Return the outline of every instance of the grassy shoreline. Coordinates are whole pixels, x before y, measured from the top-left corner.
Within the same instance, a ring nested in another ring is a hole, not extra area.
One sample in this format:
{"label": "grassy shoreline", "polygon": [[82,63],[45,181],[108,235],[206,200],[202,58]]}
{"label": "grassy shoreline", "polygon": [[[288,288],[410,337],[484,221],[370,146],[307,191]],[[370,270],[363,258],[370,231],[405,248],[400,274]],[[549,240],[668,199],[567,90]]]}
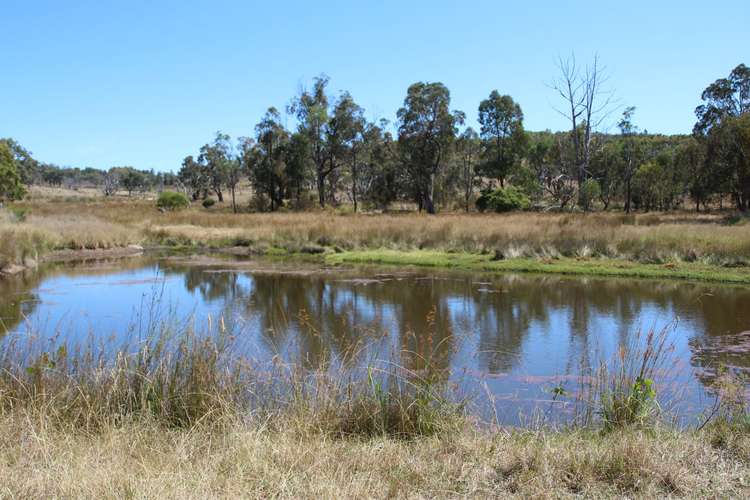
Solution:
{"label": "grassy shoreline", "polygon": [[74,258],[77,251],[89,259],[133,245],[211,253],[232,247],[233,255],[262,255],[284,259],[315,259],[332,264],[376,264],[454,268],[478,272],[521,272],[688,280],[744,284],[750,283],[750,226],[745,218],[729,214],[660,213],[629,215],[613,213],[589,214],[554,214],[520,213],[507,215],[454,213],[429,216],[414,214],[343,214],[319,212],[256,214],[252,213],[231,214],[220,208],[208,210],[195,207],[179,212],[159,213],[148,200],[64,201],[34,199],[0,212],[0,269],[31,267],[41,259],[55,260],[59,254]]}
{"label": "grassy shoreline", "polygon": [[325,262],[329,264],[369,264],[399,266],[412,266],[453,269],[466,271],[498,273],[507,272],[612,277],[670,279],[737,284],[750,284],[750,270],[728,268],[697,263],[661,264],[646,264],[614,259],[573,259],[569,258],[543,259],[516,258],[497,260],[491,255],[456,253],[423,250],[405,251],[382,249],[372,250],[350,251],[326,255]]}

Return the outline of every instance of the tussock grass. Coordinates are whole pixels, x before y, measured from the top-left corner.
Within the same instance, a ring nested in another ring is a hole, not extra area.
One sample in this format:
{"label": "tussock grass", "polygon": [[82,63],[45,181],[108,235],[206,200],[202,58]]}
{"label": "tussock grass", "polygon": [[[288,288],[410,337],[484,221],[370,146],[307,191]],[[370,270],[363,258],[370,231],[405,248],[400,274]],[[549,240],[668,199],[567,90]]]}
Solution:
{"label": "tussock grass", "polygon": [[13,264],[22,264],[28,259],[36,260],[44,253],[55,250],[108,249],[138,243],[142,240],[140,231],[126,226],[113,224],[97,216],[71,213],[61,210],[43,215],[35,215],[32,210],[20,217],[7,210],[0,210],[0,268]]}
{"label": "tussock grass", "polygon": [[593,421],[601,424],[604,431],[610,431],[627,427],[652,427],[659,419],[661,410],[657,396],[657,392],[666,380],[674,376],[679,360],[671,355],[675,349],[672,337],[675,325],[669,325],[659,330],[652,329],[644,333],[639,331],[625,344],[621,344],[612,358],[607,360],[601,360],[596,367],[585,367],[582,379],[582,385],[579,397],[584,401],[584,411],[579,417],[580,423],[587,427]]}
{"label": "tussock grass", "polygon": [[238,336],[226,331],[222,318],[217,328],[198,333],[186,322],[150,312],[137,321],[145,329],[132,329],[124,343],[91,337],[82,342],[69,342],[59,337],[42,341],[33,335],[13,334],[3,339],[0,355],[0,412],[25,411],[39,416],[57,427],[90,432],[131,421],[149,421],[171,428],[188,428],[198,425],[221,425],[237,419],[249,419],[269,425],[280,418],[301,432],[316,432],[332,437],[368,437],[384,435],[402,439],[438,434],[456,425],[462,415],[462,402],[448,399],[440,378],[431,371],[429,363],[418,373],[399,366],[392,361],[380,362],[376,360],[366,367],[366,377],[344,367],[308,371],[297,364],[258,362],[241,354]]}
{"label": "tussock grass", "polygon": [[191,324],[148,312],[131,341],[116,345],[95,338],[74,345],[59,339],[39,341],[34,336],[5,338],[0,359],[0,491],[4,496],[107,497],[324,496],[328,497],[495,496],[745,496],[749,493],[750,445],[741,390],[728,399],[732,409],[699,430],[678,430],[644,417],[641,405],[626,412],[611,409],[631,405],[637,382],[655,374],[665,351],[657,334],[642,349],[621,351],[623,370],[600,373],[605,389],[592,400],[602,418],[567,428],[503,429],[479,425],[463,413],[463,406],[444,393],[439,374],[430,375],[428,360],[418,374],[390,364],[368,364],[364,377],[354,378],[340,368],[307,372],[279,363],[259,364],[238,354],[238,336],[226,331],[220,319],[215,329],[200,334],[183,325]]}
{"label": "tussock grass", "polygon": [[747,497],[749,464],[710,442],[707,434],[662,430],[650,432],[629,429],[605,435],[585,431],[549,432],[514,431],[489,433],[468,428],[447,436],[434,436],[412,441],[394,440],[387,437],[341,440],[237,422],[218,430],[198,427],[187,429],[169,429],[147,422],[109,426],[96,433],[72,432],[51,426],[34,416],[21,411],[0,416],[0,493],[12,497],[82,497],[93,498],[151,497],[168,498],[244,497],[262,498],[279,497],[370,498],[376,496],[405,497],[574,497]]}
{"label": "tussock grass", "polygon": [[[497,256],[502,260],[530,260],[545,262],[565,259],[632,262],[647,265],[709,266],[745,269],[750,261],[750,226],[743,218],[687,213],[623,215],[614,213],[582,214],[521,213],[515,214],[443,214],[432,216],[416,214],[337,214],[331,211],[260,214],[248,213],[234,214],[222,209],[207,211],[199,207],[177,212],[159,213],[151,200],[117,198],[105,201],[84,199],[60,201],[37,199],[16,205],[31,212],[26,222],[14,225],[2,222],[0,231],[31,232],[42,241],[39,250],[63,248],[107,248],[135,243],[218,247],[245,246],[261,251],[279,248],[291,253],[314,246],[339,251],[387,251],[410,252],[419,250]],[[1,251],[8,261],[14,258],[11,246]]]}

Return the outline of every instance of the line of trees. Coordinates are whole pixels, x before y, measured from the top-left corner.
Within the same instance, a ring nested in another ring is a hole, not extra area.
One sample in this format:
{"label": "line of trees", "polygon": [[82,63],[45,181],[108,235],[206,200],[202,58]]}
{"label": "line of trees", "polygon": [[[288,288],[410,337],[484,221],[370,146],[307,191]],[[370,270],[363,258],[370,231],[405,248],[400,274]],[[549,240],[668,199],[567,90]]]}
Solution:
{"label": "line of trees", "polygon": [[0,188],[3,198],[16,199],[26,194],[25,186],[33,185],[55,187],[63,187],[68,189],[91,188],[100,189],[106,197],[119,192],[125,192],[129,195],[178,186],[179,180],[173,172],[156,172],[152,170],[140,170],[133,167],[112,167],[106,170],[91,167],[81,168],[62,167],[54,164],[40,162],[32,157],[32,153],[11,138],[0,139],[0,153],[5,159],[0,165],[4,170],[0,172],[0,182],[4,182],[11,186],[16,186],[14,195],[9,195],[8,190]]}
{"label": "line of trees", "polygon": [[242,181],[252,185],[252,209],[267,211],[345,205],[384,209],[396,202],[408,202],[431,214],[443,208],[506,210],[515,208],[603,210],[669,210],[689,204],[699,210],[729,202],[742,212],[750,209],[750,68],[742,64],[707,87],[701,96],[702,104],[695,109],[697,120],[692,135],[653,135],[637,127],[634,106],[618,109],[598,58],[580,68],[573,57],[558,62],[558,77],[549,85],[561,103],[556,108],[570,124],[567,131],[526,132],[522,107],[510,96],[493,89],[477,106],[479,130],[466,125],[466,113],[452,109],[449,89],[440,82],[417,82],[410,86],[393,124],[384,119],[370,121],[349,92],[330,93],[328,77],[322,75],[291,99],[283,111],[270,107],[249,136],[233,139],[220,132],[195,155],[186,156],[177,175],[116,168],[105,172],[94,169],[65,169],[36,163],[28,152],[11,140],[6,140],[23,183],[65,184],[64,179],[96,183],[107,195],[123,189],[130,193],[168,186],[182,190],[195,200],[216,197],[221,203],[226,197],[237,212],[236,189]]}
{"label": "line of trees", "polygon": [[[612,116],[616,105],[603,68],[596,58],[583,69],[572,58],[558,62],[559,77],[550,86],[562,100],[558,111],[571,123],[568,132],[529,132],[524,129],[522,108],[512,97],[493,90],[478,106],[479,132],[465,125],[465,113],[451,109],[450,91],[440,82],[411,84],[393,127],[385,120],[367,121],[364,111],[347,91],[331,96],[328,77],[321,76],[292,99],[286,110],[296,125],[288,130],[279,109],[269,108],[250,137],[240,137],[234,147],[226,135],[219,133],[213,143],[204,145],[197,160],[187,156],[178,175],[196,200],[213,192],[221,199],[220,185],[231,190],[239,177],[246,176],[253,186],[255,209],[274,211],[284,206],[300,210],[316,202],[318,206],[349,204],[356,210],[361,206],[384,208],[396,201],[414,202],[418,210],[434,214],[438,207],[501,208],[492,200],[522,200],[516,205],[544,209],[579,209],[671,210],[692,200],[697,211],[729,200],[741,211],[750,206],[750,115],[750,70],[741,63],[730,75],[711,84],[702,94],[703,104],[696,109],[698,121],[692,135],[659,135],[641,131],[635,122],[635,107],[625,107],[618,119]],[[607,121],[616,122],[616,134],[601,131]],[[517,207],[512,203],[501,203],[504,209]]]}

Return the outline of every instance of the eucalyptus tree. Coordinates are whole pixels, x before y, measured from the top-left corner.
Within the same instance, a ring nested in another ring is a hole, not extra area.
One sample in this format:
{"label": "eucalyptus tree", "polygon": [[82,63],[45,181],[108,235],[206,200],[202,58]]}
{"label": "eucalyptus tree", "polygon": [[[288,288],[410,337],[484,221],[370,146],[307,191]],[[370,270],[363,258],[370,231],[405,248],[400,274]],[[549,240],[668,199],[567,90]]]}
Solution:
{"label": "eucalyptus tree", "polygon": [[219,132],[216,133],[213,143],[206,144],[201,148],[198,160],[205,172],[210,187],[215,193],[220,202],[224,202],[223,193],[223,188],[227,181],[228,172],[230,165],[233,160],[232,155],[232,146],[229,135]]}
{"label": "eucalyptus tree", "polygon": [[39,172],[40,167],[40,163],[32,157],[32,153],[23,147],[15,140],[11,138],[3,138],[0,142],[5,144],[14,160],[18,173],[22,183],[27,185],[32,183]]}
{"label": "eucalyptus tree", "polygon": [[242,162],[256,192],[268,197],[272,212],[283,204],[284,157],[285,145],[289,139],[289,134],[282,123],[280,114],[276,108],[270,107],[255,128],[255,141],[244,140],[242,148]]}
{"label": "eucalyptus tree", "polygon": [[326,179],[334,167],[330,164],[326,138],[326,128],[329,118],[329,99],[326,93],[326,88],[329,82],[329,78],[323,74],[314,79],[312,91],[302,90],[298,96],[294,98],[288,109],[299,121],[298,131],[305,139],[314,168],[320,206],[324,207],[326,202],[325,189]]}
{"label": "eucalyptus tree", "polygon": [[635,137],[638,132],[638,127],[634,125],[632,118],[635,112],[635,106],[625,107],[618,125],[622,138],[622,147],[621,151],[622,159],[622,178],[625,190],[624,196],[625,200],[625,213],[631,213],[632,191],[633,178],[638,168],[642,156],[639,143]]}
{"label": "eucalyptus tree", "polygon": [[746,211],[750,206],[750,68],[741,63],[732,70],[728,77],[719,79],[707,87],[701,96],[704,103],[696,108],[695,112],[698,120],[694,128],[694,135],[704,143],[706,150],[705,164],[712,167],[711,177],[722,179],[733,197],[738,210]]}
{"label": "eucalyptus tree", "polygon": [[696,137],[690,137],[678,148],[676,162],[683,165],[687,172],[686,178],[687,182],[686,188],[689,195],[695,204],[695,208],[696,212],[700,211],[701,203],[705,206],[708,199],[712,192],[713,185],[713,181],[706,166],[705,149]]}
{"label": "eucalyptus tree", "polygon": [[409,87],[403,105],[397,112],[398,121],[399,145],[407,171],[412,193],[421,207],[431,214],[436,213],[434,201],[436,179],[447,160],[448,153],[457,133],[457,126],[463,123],[464,117],[463,113],[450,110],[450,92],[444,84],[437,82],[433,83],[417,82]]}
{"label": "eucalyptus tree", "polygon": [[693,130],[696,135],[706,135],[714,126],[718,125],[727,118],[738,117],[750,111],[750,68],[743,64],[739,64],[731,72],[727,78],[718,79],[704,90],[701,96],[704,103],[696,108],[695,113],[698,119]]}
{"label": "eucalyptus tree", "polygon": [[480,137],[473,128],[467,127],[457,139],[455,147],[458,162],[459,174],[457,178],[458,186],[461,191],[465,211],[469,212],[470,202],[479,178],[477,168],[481,151]]}
{"label": "eucalyptus tree", "polygon": [[399,166],[397,160],[397,153],[392,135],[388,130],[389,124],[387,120],[382,119],[377,123],[368,123],[363,136],[363,147],[364,155],[359,155],[356,186],[357,197],[378,207],[385,208],[398,198],[401,187],[399,183]]}
{"label": "eucalyptus tree", "polygon": [[523,127],[523,114],[520,106],[509,95],[500,95],[497,90],[493,90],[488,98],[480,102],[478,119],[480,124],[480,135],[484,143],[483,161],[480,172],[486,177],[499,180],[500,186],[504,187],[506,177],[511,173],[512,168],[518,164],[524,153],[526,142],[526,137]]}
{"label": "eucalyptus tree", "polygon": [[191,191],[191,197],[195,202],[199,197],[206,198],[209,186],[209,181],[201,164],[196,161],[192,155],[188,155],[183,161],[177,176],[181,183]]}
{"label": "eucalyptus tree", "polygon": [[7,143],[0,141],[0,200],[3,201],[20,199],[24,197],[26,192],[22,182],[12,150],[8,147]]}
{"label": "eucalyptus tree", "polygon": [[135,191],[145,190],[148,183],[145,175],[141,172],[131,167],[118,168],[119,171],[120,183],[124,189],[128,192],[128,197],[132,196],[132,192]]}
{"label": "eucalyptus tree", "polygon": [[308,154],[308,145],[306,136],[298,132],[293,132],[284,146],[284,173],[286,184],[286,188],[289,198],[293,200],[296,208],[302,208],[304,202],[303,198],[310,188],[311,178],[311,173],[313,169],[311,160]]}
{"label": "eucalyptus tree", "polygon": [[[357,170],[356,166],[357,155],[360,151],[362,140],[362,135],[365,127],[364,110],[356,104],[348,92],[343,92],[333,105],[329,118],[324,127],[326,149],[328,156],[328,174],[333,174],[332,179],[338,179],[344,166],[348,165],[353,181],[356,185]],[[330,192],[331,198],[335,203],[336,185],[332,183]],[[354,200],[356,212],[356,194]]]}
{"label": "eucalyptus tree", "polygon": [[590,164],[592,178],[598,183],[599,188],[599,199],[603,205],[603,209],[607,210],[614,198],[620,194],[624,173],[626,163],[623,159],[622,151],[623,147],[622,142],[619,138],[610,138],[605,144],[594,153],[591,159]]}
{"label": "eucalyptus tree", "polygon": [[238,213],[236,198],[236,191],[241,179],[243,171],[239,156],[228,159],[226,174],[226,185],[230,192],[233,213]]}

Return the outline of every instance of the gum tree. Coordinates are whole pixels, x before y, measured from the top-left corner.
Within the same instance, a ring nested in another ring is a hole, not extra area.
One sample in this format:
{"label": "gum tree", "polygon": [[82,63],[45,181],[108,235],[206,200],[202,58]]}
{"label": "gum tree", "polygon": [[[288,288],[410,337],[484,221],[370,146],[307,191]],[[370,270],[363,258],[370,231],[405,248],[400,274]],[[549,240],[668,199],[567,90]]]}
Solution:
{"label": "gum tree", "polygon": [[457,125],[463,123],[463,113],[450,110],[450,93],[446,86],[439,82],[433,83],[418,82],[409,86],[403,106],[397,112],[399,127],[399,144],[412,188],[413,193],[420,207],[425,209],[430,215],[435,213],[434,197],[436,178],[440,173],[449,153],[449,149],[455,138],[457,131]]}
{"label": "gum tree", "polygon": [[524,152],[526,139],[523,127],[523,114],[520,106],[508,95],[500,95],[497,90],[493,90],[487,99],[480,102],[478,119],[480,124],[480,133],[483,143],[483,162],[480,168],[483,175],[490,178],[499,180],[500,186],[504,187],[506,177],[510,174],[512,169],[520,160]]}

